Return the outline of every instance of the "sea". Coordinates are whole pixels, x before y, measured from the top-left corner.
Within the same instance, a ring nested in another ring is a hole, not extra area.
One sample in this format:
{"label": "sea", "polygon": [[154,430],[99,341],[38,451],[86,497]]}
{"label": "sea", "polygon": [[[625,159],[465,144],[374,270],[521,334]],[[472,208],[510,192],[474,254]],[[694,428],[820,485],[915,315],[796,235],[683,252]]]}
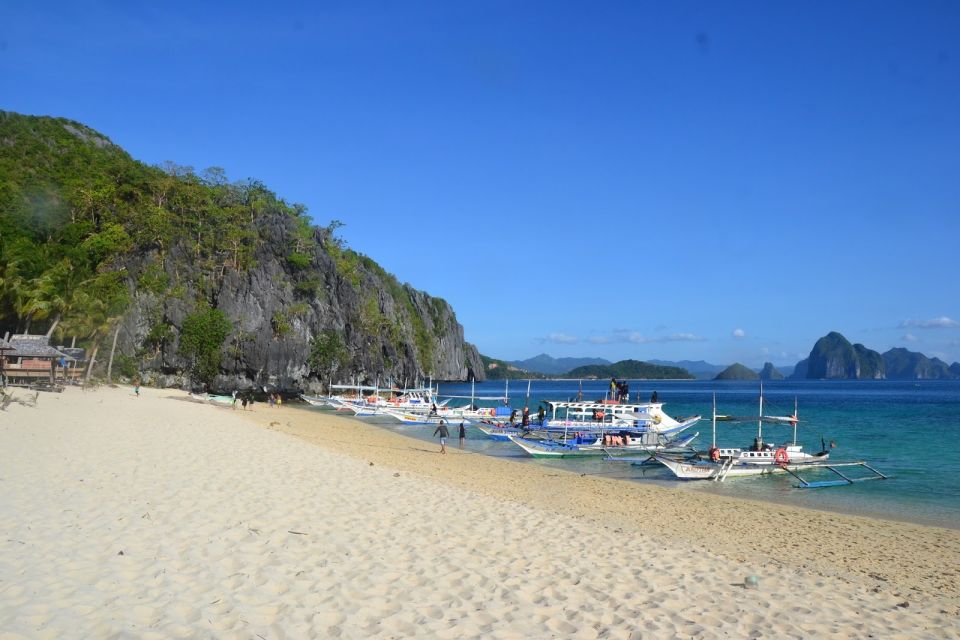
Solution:
{"label": "sea", "polygon": [[[797,442],[810,452],[832,443],[830,461],[865,461],[889,478],[818,489],[798,489],[798,481],[787,474],[734,478],[721,482],[676,480],[663,466],[654,463],[639,465],[591,459],[534,460],[511,443],[491,440],[474,427],[467,427],[467,449],[473,453],[511,459],[530,464],[671,487],[681,491],[695,491],[831,511],[960,529],[960,381],[923,380],[919,381],[764,381],[763,386],[764,415],[791,415],[798,408]],[[747,418],[758,416],[760,385],[755,381],[670,381],[628,380],[632,401],[648,401],[655,390],[667,413],[676,417],[703,416],[703,420],[688,432],[700,432],[693,446],[705,450],[710,446],[712,401],[715,394],[718,414]],[[604,399],[610,380],[517,380],[476,383],[440,383],[439,396],[460,396],[449,401],[449,406],[465,406],[470,396],[491,398],[508,396],[510,406],[520,409],[527,405],[534,415],[543,400],[574,400],[582,388],[584,400]],[[758,431],[755,420],[717,422],[716,440],[719,447],[749,447]],[[401,425],[385,417],[367,422],[428,441],[432,440],[432,427]],[[774,444],[793,441],[792,426],[763,423],[763,440]],[[823,469],[804,473],[811,480],[839,479]],[[871,474],[844,467],[837,469],[846,475],[863,477]],[[477,400],[478,406],[494,406],[498,400]]]}

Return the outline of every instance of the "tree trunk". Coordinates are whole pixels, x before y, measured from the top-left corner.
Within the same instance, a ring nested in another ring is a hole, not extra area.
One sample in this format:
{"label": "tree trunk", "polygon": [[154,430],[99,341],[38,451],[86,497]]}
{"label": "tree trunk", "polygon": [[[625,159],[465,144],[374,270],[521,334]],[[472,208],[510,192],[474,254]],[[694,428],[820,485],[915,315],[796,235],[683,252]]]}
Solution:
{"label": "tree trunk", "polygon": [[76,336],[73,336],[71,340],[71,349],[74,348],[75,348],[76,340]]}
{"label": "tree trunk", "polygon": [[113,338],[110,354],[108,362],[107,377],[108,384],[112,382],[112,365],[114,357],[117,342],[120,329],[120,325],[118,325]]}
{"label": "tree trunk", "polygon": [[52,335],[58,325],[60,321],[60,314],[57,314],[53,322],[47,332],[45,336],[49,339]]}
{"label": "tree trunk", "polygon": [[89,382],[89,381],[99,347],[99,341],[94,344],[91,352],[85,377],[85,382]]}

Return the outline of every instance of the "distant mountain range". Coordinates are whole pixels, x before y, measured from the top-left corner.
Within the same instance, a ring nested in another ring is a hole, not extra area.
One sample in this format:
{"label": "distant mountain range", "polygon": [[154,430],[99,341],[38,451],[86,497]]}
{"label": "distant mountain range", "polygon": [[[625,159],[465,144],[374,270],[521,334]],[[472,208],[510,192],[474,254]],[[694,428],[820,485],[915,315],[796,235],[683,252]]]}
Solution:
{"label": "distant mountain range", "polygon": [[831,332],[815,342],[809,356],[793,366],[783,365],[777,367],[768,362],[760,369],[749,368],[739,363],[731,365],[719,365],[700,360],[673,361],[657,359],[647,361],[625,360],[613,363],[602,358],[554,358],[544,353],[525,360],[504,361],[482,356],[486,374],[489,379],[535,379],[547,377],[681,379],[693,377],[704,380],[721,379],[759,379],[766,380],[793,379],[880,379],[903,380],[938,379],[960,379],[960,363],[947,364],[941,360],[902,348],[893,348],[882,354],[859,344],[852,344],[839,332]]}
{"label": "distant mountain range", "polygon": [[590,365],[610,365],[611,361],[601,358],[591,358],[587,357],[577,358],[570,357],[560,358],[554,358],[547,354],[543,353],[536,356],[523,360],[508,361],[509,364],[523,370],[551,375],[565,374],[578,367]]}

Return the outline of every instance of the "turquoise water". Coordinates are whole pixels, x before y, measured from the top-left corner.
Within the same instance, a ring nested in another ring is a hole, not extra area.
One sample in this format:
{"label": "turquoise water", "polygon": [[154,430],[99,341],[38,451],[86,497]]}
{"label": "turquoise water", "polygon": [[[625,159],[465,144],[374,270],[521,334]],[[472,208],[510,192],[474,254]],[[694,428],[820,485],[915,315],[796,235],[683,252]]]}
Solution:
{"label": "turquoise water", "polygon": [[[794,488],[797,480],[785,475],[731,479],[725,482],[678,482],[660,465],[635,466],[587,459],[546,461],[529,459],[514,444],[491,441],[476,429],[468,429],[467,448],[479,454],[513,458],[549,467],[555,466],[579,472],[659,484],[689,490],[779,502],[818,509],[960,528],[960,381],[777,381],[764,383],[764,415],[791,415],[796,397],[801,421],[797,440],[807,450],[818,451],[822,440],[836,443],[830,460],[864,460],[893,478],[831,488],[802,490]],[[632,398],[638,392],[645,401],[655,389],[667,413],[674,416],[702,415],[705,419],[693,429],[701,433],[694,445],[705,450],[710,444],[711,395],[716,392],[718,414],[757,416],[758,382],[670,381],[629,381]],[[579,381],[532,381],[529,405],[534,414],[540,400],[564,400],[576,397]],[[749,446],[758,429],[755,421],[748,423],[717,422],[717,441],[720,446]],[[793,438],[790,426],[763,424],[764,440],[781,443]],[[380,426],[429,440],[433,429],[377,420]],[[610,381],[583,381],[584,399],[601,399]],[[510,384],[511,406],[522,408],[526,402],[527,382]],[[504,383],[489,382],[476,385],[477,396],[503,395]],[[440,394],[470,395],[470,384],[440,384]],[[836,479],[829,471],[819,470],[810,479]],[[468,402],[454,399],[451,406]],[[477,402],[490,407],[493,402]]]}

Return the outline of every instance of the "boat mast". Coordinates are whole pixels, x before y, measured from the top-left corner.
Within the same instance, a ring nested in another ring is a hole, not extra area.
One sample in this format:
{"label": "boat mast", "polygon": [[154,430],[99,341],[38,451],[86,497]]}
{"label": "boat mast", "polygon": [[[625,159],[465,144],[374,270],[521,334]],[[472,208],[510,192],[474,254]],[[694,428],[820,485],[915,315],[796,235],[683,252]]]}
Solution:
{"label": "boat mast", "polygon": [[530,397],[531,387],[531,381],[532,380],[528,379],[528,387],[526,397],[525,407],[529,408]]}
{"label": "boat mast", "polygon": [[760,386],[759,408],[758,427],[758,443],[762,444],[762,423],[763,399],[762,380]]}
{"label": "boat mast", "polygon": [[795,408],[793,416],[793,445],[796,446],[797,442],[797,435],[798,413],[798,403],[796,395],[795,397]]}
{"label": "boat mast", "polygon": [[475,393],[475,377],[471,377],[471,411],[475,410],[475,399],[474,401]]}
{"label": "boat mast", "polygon": [[712,421],[712,448],[716,448],[716,420],[717,416],[716,411],[716,395],[714,391],[713,396]]}

